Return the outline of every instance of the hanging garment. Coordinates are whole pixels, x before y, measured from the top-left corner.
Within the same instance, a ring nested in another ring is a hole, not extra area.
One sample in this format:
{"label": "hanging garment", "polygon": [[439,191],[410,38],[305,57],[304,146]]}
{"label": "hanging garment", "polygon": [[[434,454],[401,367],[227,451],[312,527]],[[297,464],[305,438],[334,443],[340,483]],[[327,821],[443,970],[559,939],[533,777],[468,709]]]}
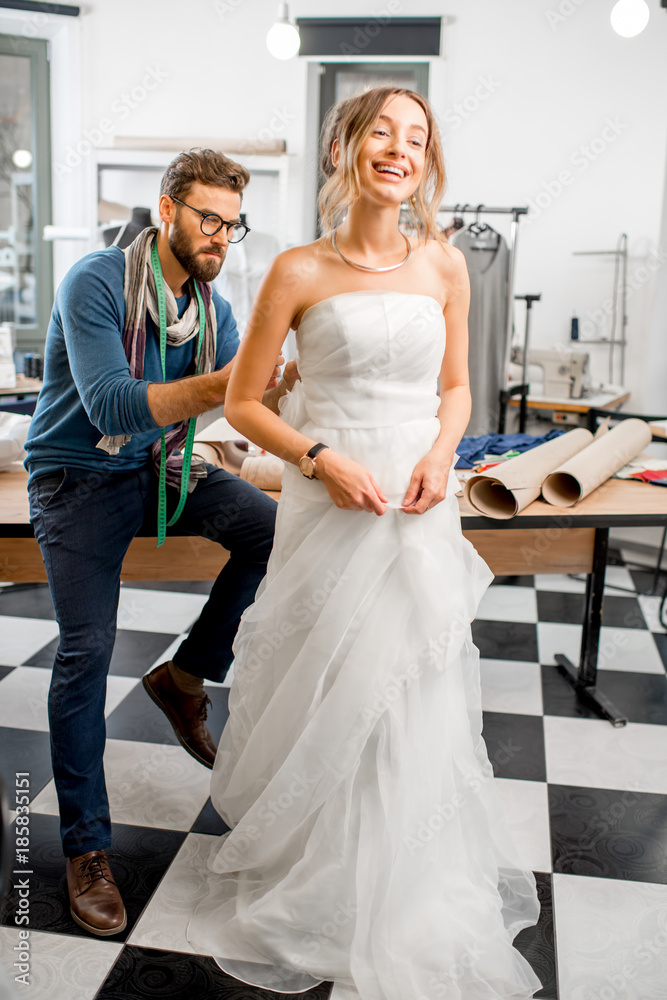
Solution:
{"label": "hanging garment", "polygon": [[[507,340],[507,318],[509,283],[509,251],[504,238],[489,227],[479,237],[466,228],[453,235],[450,242],[464,253],[470,278],[471,298],[468,322],[469,332],[469,368],[472,403],[471,416],[465,434],[475,436],[497,431],[500,410],[499,395],[503,385]],[[495,249],[475,249],[490,241]]]}
{"label": "hanging garment", "polygon": [[524,865],[508,829],[482,732],[479,656],[469,627],[493,573],[461,532],[456,475],[451,467],[445,499],[419,517],[400,510],[415,464],[430,450],[440,431],[435,386],[445,347],[445,325],[440,304],[427,295],[376,290],[338,293],[305,310],[297,334],[300,380],[282,401],[281,416],[290,426],[365,465],[390,501],[383,515],[337,508],[322,481],[305,479],[294,465],[286,464],[272,555],[254,603],[244,612],[234,644],[235,672],[229,698],[229,713],[212,774],[211,801],[231,829],[212,843],[208,871],[198,867],[191,876],[207,886],[186,933],[192,945],[242,982],[284,993],[301,992],[327,979],[337,983],[332,996],[359,1000],[416,1000],[446,995],[449,1000],[529,1000],[542,984],[512,941],[520,929],[536,924],[540,910],[534,874]]}

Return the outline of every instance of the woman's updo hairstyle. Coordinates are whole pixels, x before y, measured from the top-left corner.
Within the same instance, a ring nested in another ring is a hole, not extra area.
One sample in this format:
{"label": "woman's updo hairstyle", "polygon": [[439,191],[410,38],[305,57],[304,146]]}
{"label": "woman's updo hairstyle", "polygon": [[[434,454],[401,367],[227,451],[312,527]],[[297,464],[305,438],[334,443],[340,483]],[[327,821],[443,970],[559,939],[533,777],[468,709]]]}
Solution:
{"label": "woman's updo hairstyle", "polygon": [[[412,223],[419,236],[425,239],[433,238],[446,242],[435,221],[446,188],[446,174],[439,130],[433,111],[424,97],[411,90],[389,86],[374,88],[356,96],[339,101],[328,112],[323,123],[320,139],[320,171],[324,182],[319,194],[318,205],[322,232],[328,234],[339,225],[350,205],[361,195],[358,167],[359,154],[365,142],[372,132],[387,100],[393,96],[404,95],[415,101],[423,110],[427,120],[428,134],[426,143],[424,171],[419,186],[407,203]],[[332,148],[336,138],[339,144],[339,167],[333,167]]]}

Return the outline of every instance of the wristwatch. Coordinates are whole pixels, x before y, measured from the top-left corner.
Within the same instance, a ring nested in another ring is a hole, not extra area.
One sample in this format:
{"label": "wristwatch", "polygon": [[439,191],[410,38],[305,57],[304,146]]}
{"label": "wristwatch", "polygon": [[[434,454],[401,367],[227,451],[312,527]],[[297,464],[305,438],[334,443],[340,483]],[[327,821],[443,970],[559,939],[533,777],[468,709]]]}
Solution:
{"label": "wristwatch", "polygon": [[325,443],[317,443],[303,456],[300,459],[298,464],[301,472],[305,477],[312,480],[316,478],[315,471],[315,459],[320,451],[328,447]]}

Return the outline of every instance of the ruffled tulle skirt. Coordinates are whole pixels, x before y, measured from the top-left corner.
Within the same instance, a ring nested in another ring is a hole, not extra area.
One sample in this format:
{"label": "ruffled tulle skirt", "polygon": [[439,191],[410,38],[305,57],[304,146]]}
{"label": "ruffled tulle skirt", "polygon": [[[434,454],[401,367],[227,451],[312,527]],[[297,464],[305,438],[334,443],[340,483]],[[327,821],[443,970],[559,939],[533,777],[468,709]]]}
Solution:
{"label": "ruffled tulle skirt", "polygon": [[[229,698],[229,720],[223,732],[212,776],[212,803],[232,830],[216,841],[209,857],[208,891],[187,928],[190,942],[238,980],[281,992],[302,992],[327,979],[354,987],[363,1000],[526,1000],[542,985],[511,941],[520,930],[538,922],[539,908],[534,874],[523,868],[505,823],[482,733],[479,652],[472,642],[470,624],[493,573],[462,533],[454,487],[446,499],[420,517],[401,512],[398,492],[384,515],[336,509],[320,482],[310,483],[288,466],[279,505],[274,550],[255,602],[244,614],[235,643],[235,671]],[[377,430],[378,440],[369,443],[369,431],[339,431],[347,435],[346,454],[355,449],[349,435],[364,438],[369,463],[374,447],[385,456],[389,429]]]}

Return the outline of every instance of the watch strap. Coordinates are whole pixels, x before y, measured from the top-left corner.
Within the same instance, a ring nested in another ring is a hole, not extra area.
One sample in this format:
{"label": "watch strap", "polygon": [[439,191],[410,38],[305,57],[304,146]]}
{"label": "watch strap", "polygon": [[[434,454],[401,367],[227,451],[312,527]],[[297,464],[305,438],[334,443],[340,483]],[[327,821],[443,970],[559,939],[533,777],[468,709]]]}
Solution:
{"label": "watch strap", "polygon": [[320,451],[328,447],[326,444],[321,443],[317,443],[306,453],[309,458],[314,459]]}

